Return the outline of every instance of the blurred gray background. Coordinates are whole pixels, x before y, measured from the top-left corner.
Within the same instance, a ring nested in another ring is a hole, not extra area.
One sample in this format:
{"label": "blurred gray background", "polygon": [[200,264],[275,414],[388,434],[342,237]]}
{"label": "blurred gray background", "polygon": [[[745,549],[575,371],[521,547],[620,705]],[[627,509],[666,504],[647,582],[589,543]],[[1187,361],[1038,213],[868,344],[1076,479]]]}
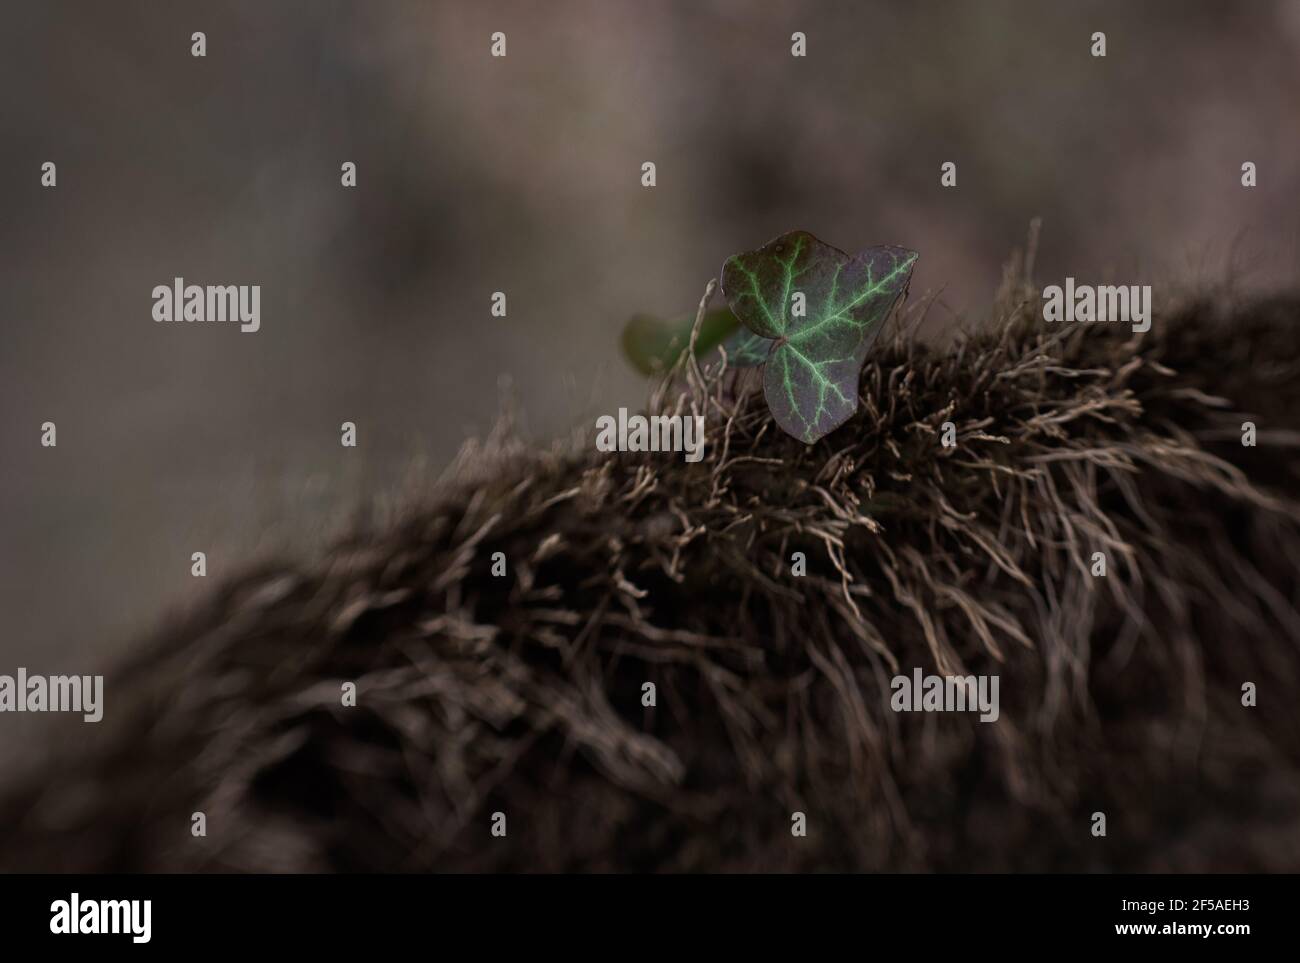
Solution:
{"label": "blurred gray background", "polygon": [[[620,360],[617,335],[630,313],[686,314],[727,255],[801,227],[844,249],[895,242],[921,251],[912,295],[938,294],[934,323],[979,316],[1032,216],[1044,218],[1038,279],[1121,277],[1126,283],[1233,283],[1250,291],[1296,282],[1300,265],[1300,2],[920,3],[746,2],[340,2],[69,2],[4,0],[0,11],[0,672],[96,672],[152,623],[257,553],[319,543],[363,496],[392,489],[418,464],[439,470],[467,437],[487,431],[499,410],[499,377],[511,377],[529,435],[545,441],[620,405],[641,405],[648,386]],[[152,322],[151,288],[179,275],[194,283],[261,284],[262,330]],[[0,728],[0,754],[22,729],[46,723],[10,716]],[[360,447],[340,448],[339,424],[357,422]],[[190,554],[208,552],[209,579],[190,577]],[[39,425],[57,422],[58,448],[39,447]],[[357,162],[359,187],[340,187],[340,163]],[[40,188],[40,164],[58,163],[58,188]],[[508,34],[508,57],[488,56],[492,31]],[[1258,164],[1259,187],[1240,187],[1242,161]],[[192,31],[207,32],[207,59],[190,57]],[[958,187],[940,188],[939,166],[957,162]],[[508,318],[489,315],[494,290],[508,293]],[[1094,30],[1107,32],[1108,57],[1089,56]],[[794,30],[808,34],[808,57],[789,55]],[[658,187],[641,187],[640,164],[657,163]]]}

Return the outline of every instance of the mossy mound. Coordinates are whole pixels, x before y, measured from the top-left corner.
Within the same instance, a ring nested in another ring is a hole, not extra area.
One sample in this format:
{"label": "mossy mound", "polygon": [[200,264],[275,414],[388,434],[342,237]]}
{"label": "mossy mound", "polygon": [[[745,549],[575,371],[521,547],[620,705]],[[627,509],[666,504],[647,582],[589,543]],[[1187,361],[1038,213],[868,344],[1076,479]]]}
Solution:
{"label": "mossy mound", "polygon": [[[502,432],[465,450],[439,488],[383,526],[367,526],[316,560],[267,563],[224,585],[204,606],[168,624],[105,688],[109,715],[79,754],[51,761],[41,778],[0,806],[0,860],[8,870],[1300,870],[1300,433],[1300,300],[1202,301],[1164,310],[1145,336],[1104,324],[1045,331],[1033,291],[1011,283],[987,325],[939,349],[898,334],[879,342],[863,374],[861,411],[846,425],[810,448],[778,431],[749,375],[715,370],[662,387],[651,409],[705,413],[709,444],[697,465],[671,454],[600,454],[585,446],[537,452]],[[889,707],[891,676],[912,672],[999,674],[1002,708],[996,724],[965,714],[896,714]],[[342,682],[357,682],[358,706],[341,706]],[[807,553],[808,576],[791,576],[793,552]],[[791,836],[792,812],[806,813],[807,837]],[[508,836],[491,836],[492,813],[507,814]],[[1107,837],[1092,836],[1092,813],[1107,813]],[[202,811],[208,836],[191,837],[191,813]],[[1258,706],[1242,706],[1243,683],[1258,685]],[[1241,444],[1244,421],[1257,424],[1257,446]],[[1107,577],[1091,574],[1093,552],[1106,554]],[[507,577],[490,574],[494,552],[505,553]],[[941,445],[942,423],[955,425],[957,446]],[[642,706],[643,683],[655,683],[657,706]]]}

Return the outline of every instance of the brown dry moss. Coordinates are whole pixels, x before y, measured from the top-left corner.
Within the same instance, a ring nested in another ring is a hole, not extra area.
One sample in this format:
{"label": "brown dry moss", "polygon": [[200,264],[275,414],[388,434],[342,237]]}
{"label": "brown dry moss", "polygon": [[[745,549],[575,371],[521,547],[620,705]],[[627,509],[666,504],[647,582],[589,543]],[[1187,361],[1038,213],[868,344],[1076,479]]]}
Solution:
{"label": "brown dry moss", "polygon": [[[6,868],[316,870],[1300,869],[1300,614],[1299,301],[1198,302],[1163,311],[1145,337],[1101,326],[1044,331],[1033,292],[1010,277],[989,323],[951,346],[931,348],[901,334],[880,343],[864,374],[860,415],[811,448],[775,428],[750,376],[707,370],[656,395],[655,410],[702,410],[710,433],[705,459],[694,466],[673,455],[530,450],[505,432],[464,452],[447,481],[380,529],[362,529],[318,560],[268,563],[227,584],[200,610],[170,624],[107,687],[111,715],[81,755],[58,761],[5,805],[1,851]],[[928,672],[999,673],[1002,719],[987,725],[966,714],[893,714],[888,679],[917,665]],[[358,681],[360,706],[340,707],[341,681]],[[490,813],[509,816],[507,839],[489,836]],[[807,552],[808,577],[790,577],[790,554]],[[791,838],[790,814],[807,813],[808,838]],[[207,814],[208,837],[190,838],[191,812]],[[1108,838],[1089,834],[1092,812],[1108,813]],[[1109,556],[1108,578],[1089,574],[1093,551]],[[1242,682],[1259,685],[1259,707],[1241,706]],[[1258,424],[1258,448],[1239,443],[1244,420]],[[495,551],[510,560],[507,579],[488,573]],[[658,708],[640,706],[644,681],[657,684]],[[942,422],[956,424],[958,447],[939,445]]]}

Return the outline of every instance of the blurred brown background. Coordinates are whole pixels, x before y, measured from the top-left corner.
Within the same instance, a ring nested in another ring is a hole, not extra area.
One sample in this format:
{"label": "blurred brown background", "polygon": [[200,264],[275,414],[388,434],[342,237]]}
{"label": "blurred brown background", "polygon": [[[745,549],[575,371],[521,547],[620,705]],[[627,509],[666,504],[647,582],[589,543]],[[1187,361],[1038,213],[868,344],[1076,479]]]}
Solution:
{"label": "blurred brown background", "polygon": [[[510,375],[531,435],[543,440],[645,397],[646,384],[619,359],[617,333],[631,312],[687,313],[727,255],[799,226],[844,249],[895,242],[921,251],[912,294],[938,293],[936,324],[979,315],[1033,215],[1045,221],[1037,277],[1276,287],[1300,276],[1300,2],[991,3],[647,2],[47,2],[7,0],[0,15],[0,500],[0,672],[96,672],[155,619],[257,552],[316,543],[362,495],[391,489],[417,459],[437,470],[467,436],[487,430],[499,409],[499,376]],[[262,330],[152,322],[150,289],[179,274],[192,283],[262,284]],[[24,733],[53,722],[10,716],[0,721],[0,761]],[[209,580],[190,577],[190,553],[208,552]],[[340,448],[339,424],[357,422],[359,448]],[[58,448],[39,447],[39,425],[57,422]],[[58,163],[58,188],[40,188],[40,164]],[[356,161],[360,186],[341,188],[339,165]],[[489,316],[494,290],[508,293],[509,317]],[[958,187],[940,188],[939,166],[957,162]],[[1241,188],[1240,164],[1258,164],[1259,187]],[[508,57],[489,57],[490,34],[507,33]],[[190,57],[190,34],[207,33],[207,59]],[[1090,57],[1090,35],[1107,32],[1108,57]],[[657,163],[658,187],[641,188],[640,164]],[[808,57],[790,57],[790,34],[807,34]]]}

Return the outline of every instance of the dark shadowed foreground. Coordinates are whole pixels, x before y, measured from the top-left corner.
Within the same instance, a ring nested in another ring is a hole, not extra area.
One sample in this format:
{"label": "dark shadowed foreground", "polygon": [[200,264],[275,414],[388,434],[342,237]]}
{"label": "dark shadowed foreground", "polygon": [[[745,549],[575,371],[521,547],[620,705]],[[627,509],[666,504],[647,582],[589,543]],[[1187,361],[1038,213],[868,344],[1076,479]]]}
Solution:
{"label": "dark shadowed foreground", "polygon": [[[107,716],[76,755],[51,760],[39,779],[0,806],[0,861],[7,870],[1300,870],[1300,434],[1300,301],[1202,302],[1166,311],[1144,337],[1110,325],[1044,330],[1032,291],[1009,282],[990,322],[958,346],[927,348],[900,336],[880,342],[862,378],[863,412],[811,449],[778,432],[750,382],[712,371],[662,395],[674,406],[703,407],[710,436],[704,461],[687,465],[680,455],[531,450],[502,434],[463,453],[451,477],[380,529],[369,525],[321,559],[266,565],[224,585],[204,607],[168,625],[106,687]],[[928,673],[999,674],[1001,719],[982,724],[973,713],[892,713],[889,680],[918,666]],[[341,706],[341,684],[357,681],[358,707]],[[792,552],[807,553],[808,576],[790,575]],[[807,814],[807,838],[791,836],[792,812]],[[956,424],[958,447],[940,445],[942,422]],[[492,813],[507,814],[508,837],[491,836]],[[1257,424],[1258,447],[1242,447],[1244,421]],[[191,836],[191,813],[206,814],[207,837]],[[656,684],[657,708],[642,707],[642,683]],[[508,577],[490,575],[493,552],[508,559]],[[1106,813],[1107,837],[1092,836],[1092,813]],[[1258,686],[1258,706],[1242,706],[1243,683]],[[1095,551],[1107,556],[1107,577],[1090,574]]]}

